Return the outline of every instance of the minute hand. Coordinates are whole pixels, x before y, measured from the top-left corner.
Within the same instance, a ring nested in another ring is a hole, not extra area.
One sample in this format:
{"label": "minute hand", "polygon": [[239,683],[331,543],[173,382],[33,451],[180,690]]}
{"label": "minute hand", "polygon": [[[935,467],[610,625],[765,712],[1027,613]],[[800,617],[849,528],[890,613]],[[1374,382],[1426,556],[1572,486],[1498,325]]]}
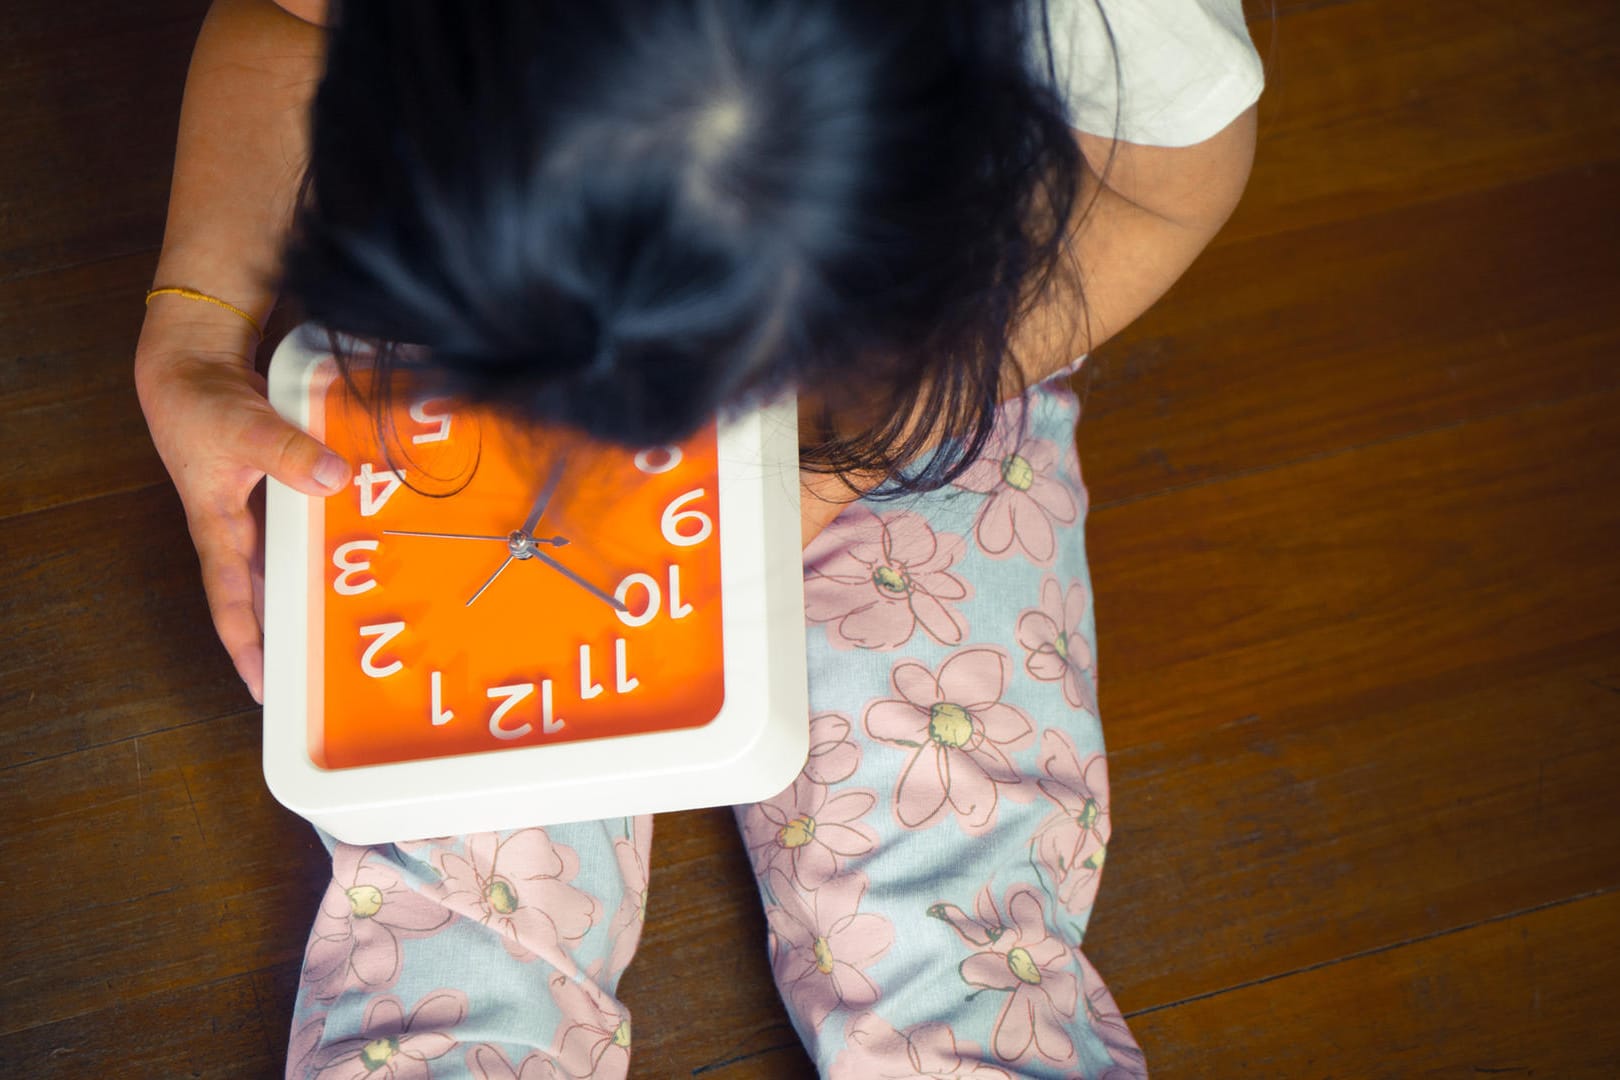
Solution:
{"label": "minute hand", "polygon": [[541,492],[522,528],[522,532],[531,536],[562,477],[566,462],[566,453],[561,453],[554,463]]}
{"label": "minute hand", "polygon": [[535,550],[532,555],[608,604],[617,611],[623,613],[629,610],[627,605],[577,574],[544,552]]}

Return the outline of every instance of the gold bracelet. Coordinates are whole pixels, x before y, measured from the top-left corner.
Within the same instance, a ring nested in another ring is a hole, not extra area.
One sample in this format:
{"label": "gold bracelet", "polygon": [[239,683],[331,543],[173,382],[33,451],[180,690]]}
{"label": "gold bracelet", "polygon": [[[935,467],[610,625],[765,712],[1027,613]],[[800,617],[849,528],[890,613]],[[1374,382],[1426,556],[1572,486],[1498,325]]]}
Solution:
{"label": "gold bracelet", "polygon": [[259,323],[253,316],[244,310],[216,297],[188,288],[171,286],[152,289],[146,296],[147,306],[155,296],[168,294],[177,295],[187,299],[205,302],[232,312],[244,319],[251,325],[256,335],[262,340],[264,335]]}

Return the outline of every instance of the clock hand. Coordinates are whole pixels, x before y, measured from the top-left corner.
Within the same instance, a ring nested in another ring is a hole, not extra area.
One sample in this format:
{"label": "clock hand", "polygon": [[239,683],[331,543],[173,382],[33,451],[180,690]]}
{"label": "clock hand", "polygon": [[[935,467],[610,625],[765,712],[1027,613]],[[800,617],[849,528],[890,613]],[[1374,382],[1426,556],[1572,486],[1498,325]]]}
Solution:
{"label": "clock hand", "polygon": [[517,556],[509,554],[507,558],[500,566],[469,600],[463,605],[470,607],[489,587],[495,580],[513,560]]}
{"label": "clock hand", "polygon": [[[388,535],[476,540],[494,540],[506,543],[510,538],[506,536],[501,536],[408,531],[404,530],[390,530],[384,529],[383,534]],[[549,538],[530,537],[533,543],[540,544],[550,544],[556,546],[564,546],[569,542],[566,537],[559,535]]]}
{"label": "clock hand", "polygon": [[583,578],[547,554],[534,549],[531,556],[540,560],[608,604],[618,612],[628,612],[628,606]]}
{"label": "clock hand", "polygon": [[556,459],[539,496],[521,530],[526,535],[532,533],[562,478],[567,456],[564,451]]}

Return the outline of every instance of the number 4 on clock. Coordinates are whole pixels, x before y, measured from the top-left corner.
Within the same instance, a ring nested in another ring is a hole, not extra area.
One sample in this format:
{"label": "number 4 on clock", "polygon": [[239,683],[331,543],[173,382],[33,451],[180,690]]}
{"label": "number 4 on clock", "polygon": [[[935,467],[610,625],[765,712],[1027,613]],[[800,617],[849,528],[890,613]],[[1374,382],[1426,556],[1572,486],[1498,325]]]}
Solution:
{"label": "number 4 on clock", "polygon": [[359,488],[360,512],[362,517],[370,517],[379,512],[388,500],[401,486],[404,475],[403,471],[389,470],[375,470],[370,462],[362,464],[352,483]]}

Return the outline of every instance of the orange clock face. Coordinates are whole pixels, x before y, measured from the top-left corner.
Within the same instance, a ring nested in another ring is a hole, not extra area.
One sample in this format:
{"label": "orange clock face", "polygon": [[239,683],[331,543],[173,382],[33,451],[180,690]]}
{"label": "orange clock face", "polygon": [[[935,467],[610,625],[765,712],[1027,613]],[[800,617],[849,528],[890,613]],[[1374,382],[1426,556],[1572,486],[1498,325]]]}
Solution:
{"label": "orange clock face", "polygon": [[717,435],[713,425],[686,443],[637,453],[565,435],[518,431],[488,414],[444,400],[400,400],[379,433],[370,405],[332,378],[328,361],[311,383],[311,431],[349,461],[357,473],[347,491],[325,499],[310,519],[309,756],[324,769],[387,763],[704,725],[719,713],[723,692]]}

